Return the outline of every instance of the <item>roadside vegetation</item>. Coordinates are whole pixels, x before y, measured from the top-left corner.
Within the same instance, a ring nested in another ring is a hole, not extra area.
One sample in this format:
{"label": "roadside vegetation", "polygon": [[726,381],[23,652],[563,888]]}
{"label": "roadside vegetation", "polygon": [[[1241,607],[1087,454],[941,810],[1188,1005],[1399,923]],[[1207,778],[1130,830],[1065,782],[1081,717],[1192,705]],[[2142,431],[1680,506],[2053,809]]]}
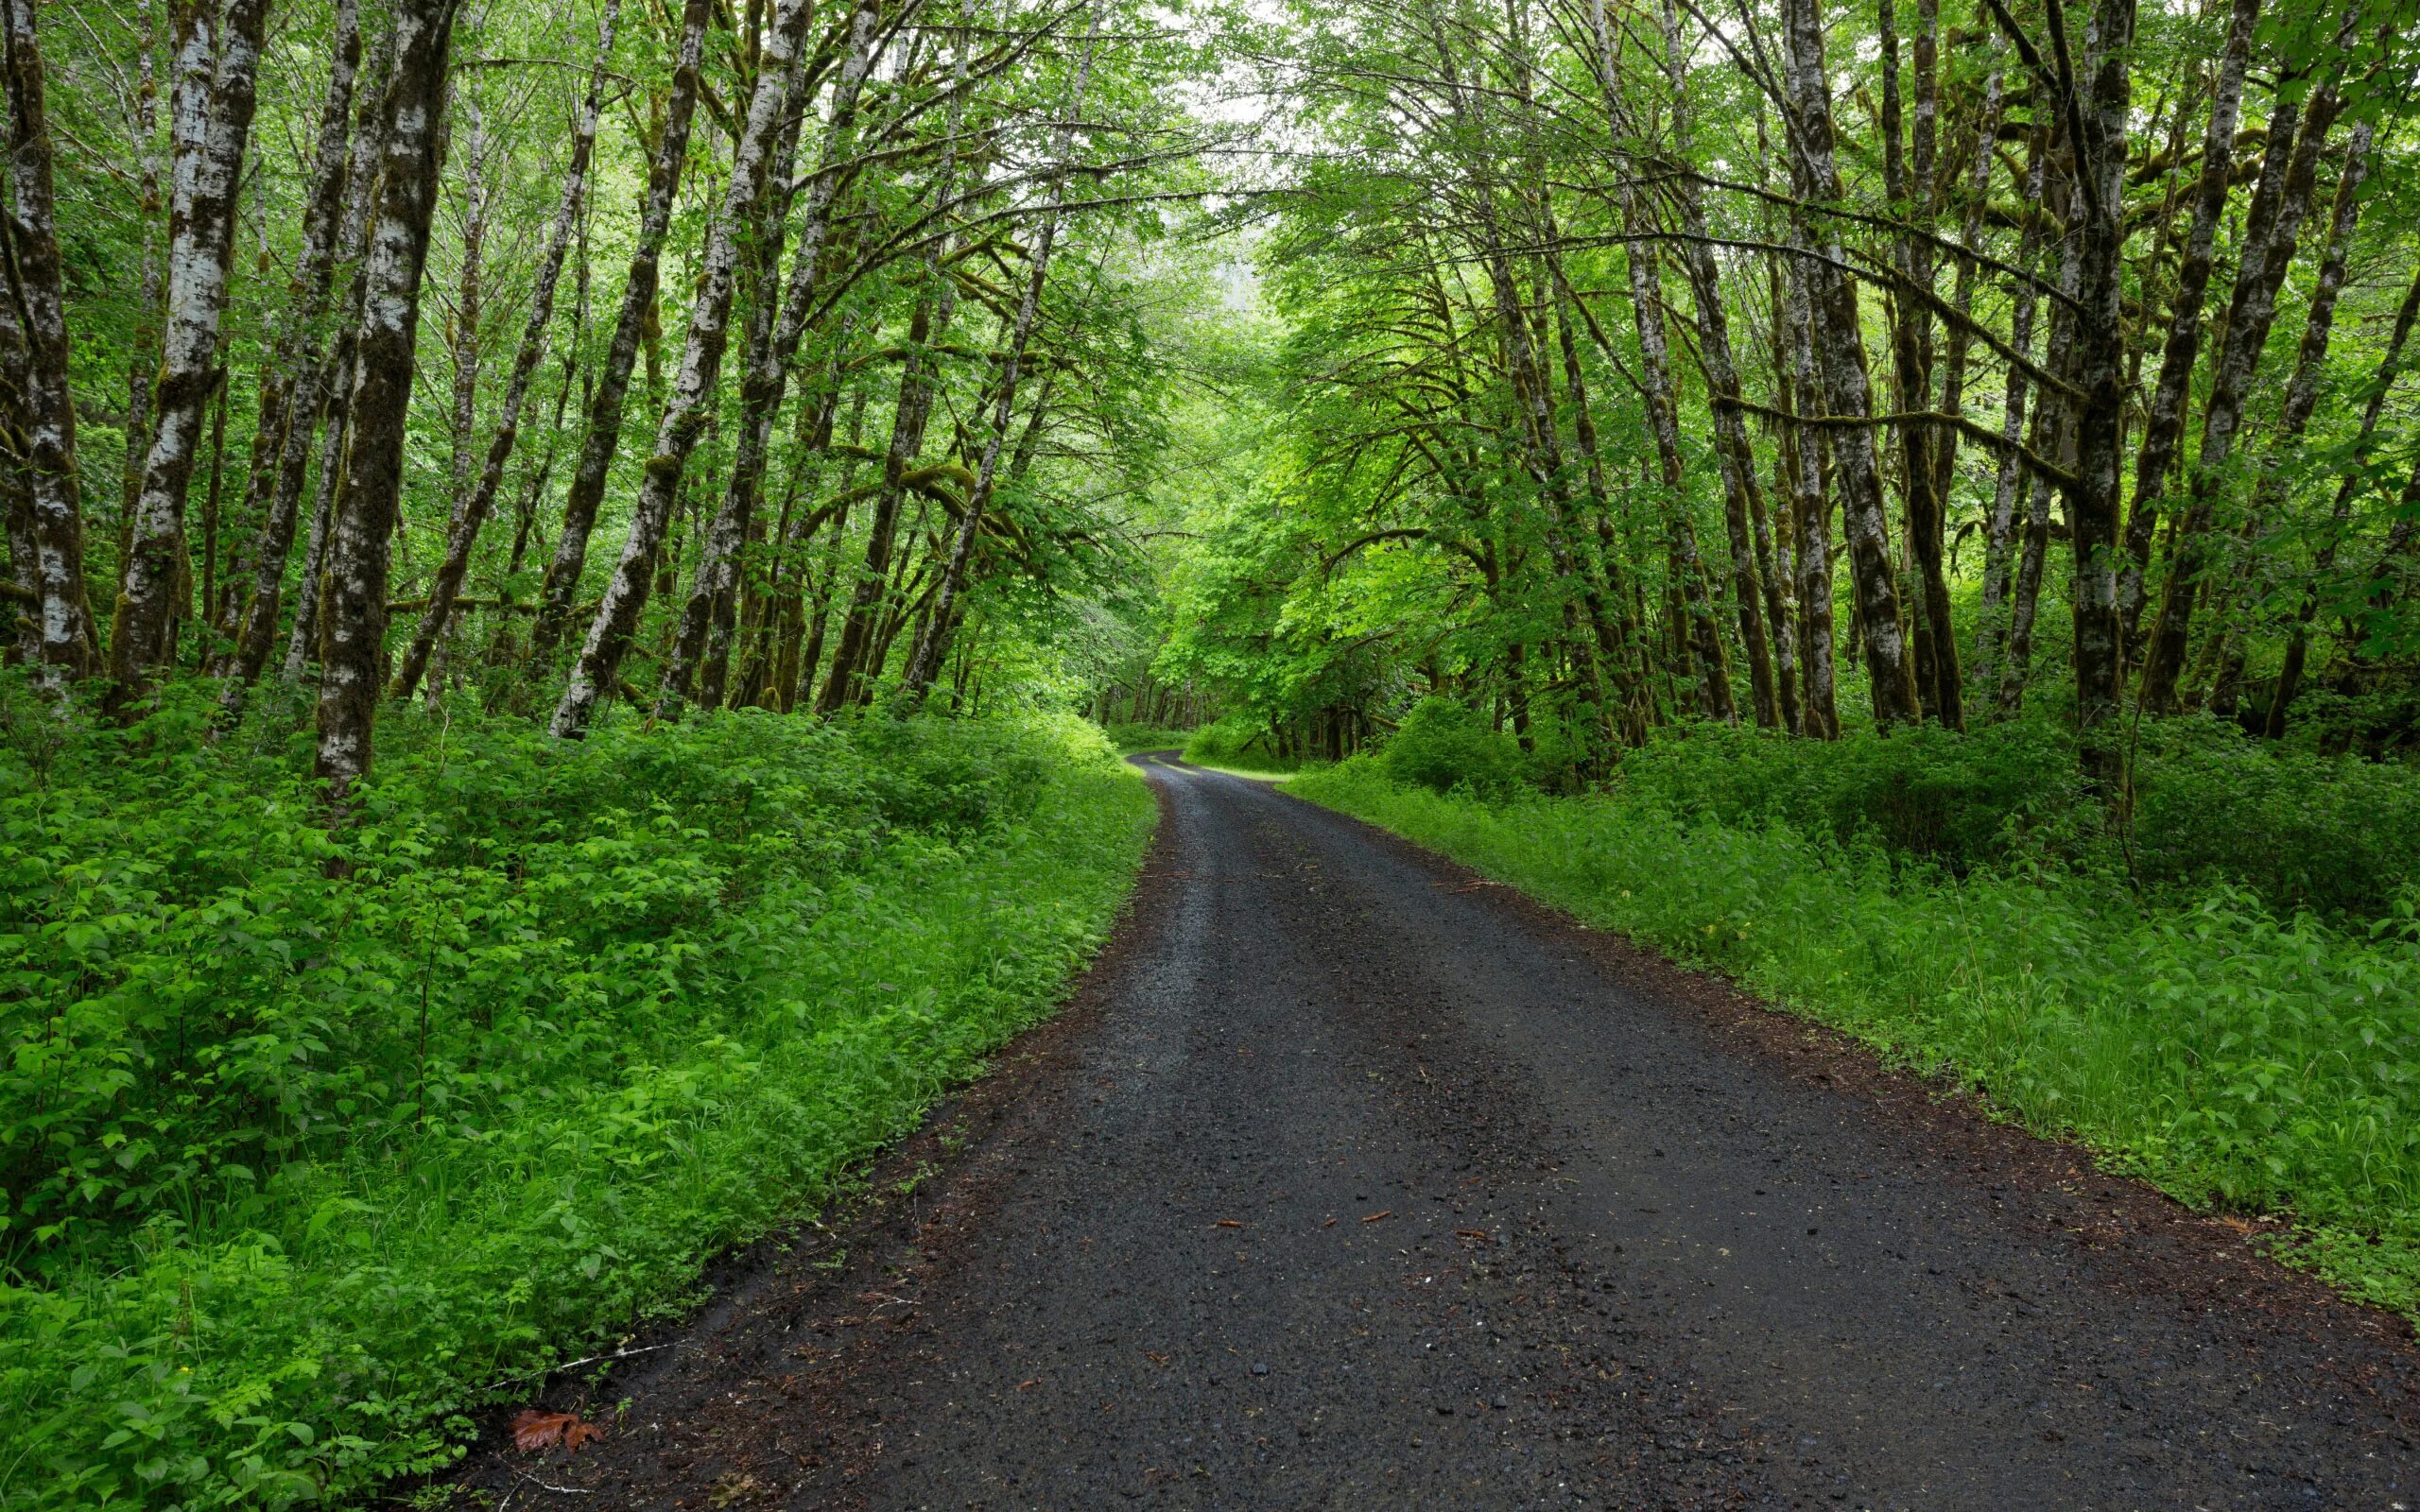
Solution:
{"label": "roadside vegetation", "polygon": [[828,1197],[856,1160],[910,1128],[929,1100],[1055,1004],[1125,897],[1152,818],[1149,795],[1091,726],[1070,719],[802,722],[758,713],[652,731],[612,724],[582,744],[556,742],[520,721],[400,719],[355,826],[334,835],[320,825],[306,741],[259,719],[212,743],[206,698],[173,697],[134,726],[62,729],[22,693],[9,707],[0,814],[11,1013],[44,1027],[0,1068],[0,1146],[10,1201],[0,1236],[13,1280],[0,1301],[0,1501],[12,1507],[268,1503],[337,1496],[448,1460],[474,1407],[527,1396],[547,1363],[600,1349],[684,1298],[710,1256]]}
{"label": "roadside vegetation", "polygon": [[1783,1006],[1847,1031],[1918,1070],[1985,1093],[1992,1106],[2040,1133],[2083,1140],[2113,1168],[2139,1175],[2195,1206],[2291,1219],[2282,1249],[2354,1296],[2420,1317],[2420,888],[2409,853],[2420,773],[2342,759],[2277,763],[2232,731],[2202,731],[2145,759],[2132,839],[2074,818],[2098,810],[2063,800],[2074,765],[2068,737],[2047,724],[1792,745],[1752,733],[1704,728],[1633,753],[1600,792],[1556,798],[1520,780],[1520,747],[1452,706],[1425,705],[1383,750],[1294,781],[1288,791],[1397,832],[1576,916],[1690,963],[1720,969]]}
{"label": "roadside vegetation", "polygon": [[245,1507],[355,1500],[452,1460],[479,1405],[536,1395],[552,1363],[613,1349],[640,1321],[689,1304],[710,1256],[818,1208],[858,1162],[1062,995],[1132,885],[1153,805],[1081,710],[1126,647],[1118,617],[1147,585],[1127,517],[1154,490],[1189,350],[1219,324],[1210,249],[1178,239],[1219,136],[1178,97],[1209,36],[1115,0],[969,9],[949,0],[464,6],[454,0],[200,0],[172,5],[0,0],[6,298],[0,307],[0,1506]]}

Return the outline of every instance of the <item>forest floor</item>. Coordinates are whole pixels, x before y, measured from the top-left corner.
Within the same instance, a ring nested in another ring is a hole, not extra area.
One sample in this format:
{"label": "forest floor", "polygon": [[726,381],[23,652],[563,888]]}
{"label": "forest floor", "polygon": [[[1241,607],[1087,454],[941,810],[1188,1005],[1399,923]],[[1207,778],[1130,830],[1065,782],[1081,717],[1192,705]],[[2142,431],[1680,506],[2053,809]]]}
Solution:
{"label": "forest floor", "polygon": [[2420,1508],[2420,1356],[2405,1321],[2350,1304],[2273,1260],[2244,1224],[2201,1216],[1810,1026],[1374,831],[1253,782],[1148,758],[1165,817],[1131,916],[1065,1013],[1023,1039],[873,1174],[856,1207],[730,1258],[709,1307],[610,1377],[559,1382],[543,1404],[600,1419],[608,1433],[574,1455],[516,1453],[499,1413],[458,1478],[455,1503],[519,1507],[1332,1507]]}

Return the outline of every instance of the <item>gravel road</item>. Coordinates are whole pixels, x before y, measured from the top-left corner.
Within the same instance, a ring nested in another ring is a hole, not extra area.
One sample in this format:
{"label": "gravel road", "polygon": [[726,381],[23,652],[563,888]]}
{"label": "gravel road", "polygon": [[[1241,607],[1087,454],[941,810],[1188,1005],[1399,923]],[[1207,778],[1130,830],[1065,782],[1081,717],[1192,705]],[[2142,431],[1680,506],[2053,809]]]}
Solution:
{"label": "gravel road", "polygon": [[624,1410],[608,1438],[573,1459],[520,1457],[490,1437],[462,1480],[517,1506],[986,1508],[2299,1508],[2420,1509],[2420,1354],[2401,1321],[2344,1304],[2268,1259],[2238,1225],[2191,1215],[2062,1146],[2019,1135],[1838,1040],[1359,825],[1254,782],[1150,759],[1165,818],[1132,916],[1067,1013],[1032,1035],[877,1173],[879,1197],[727,1263],[713,1304],[620,1379],[557,1386],[551,1404]]}

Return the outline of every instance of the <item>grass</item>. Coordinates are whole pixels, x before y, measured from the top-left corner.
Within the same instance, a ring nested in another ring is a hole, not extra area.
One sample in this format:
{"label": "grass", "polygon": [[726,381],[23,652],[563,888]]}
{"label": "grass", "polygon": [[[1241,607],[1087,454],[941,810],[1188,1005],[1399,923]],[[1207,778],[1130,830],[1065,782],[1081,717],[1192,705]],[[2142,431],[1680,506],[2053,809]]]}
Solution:
{"label": "grass", "polygon": [[1852,1033],[1896,1061],[1983,1091],[1996,1108],[2037,1133],[2079,1139],[2113,1168],[2142,1177],[2197,1208],[2285,1214],[2294,1226],[2285,1251],[2353,1297],[2420,1318],[2420,922],[2410,889],[2376,922],[2329,925],[2308,912],[2280,917],[2245,887],[2221,884],[2145,902],[2117,879],[2054,866],[1978,867],[1961,875],[1863,840],[1809,835],[1783,822],[1739,823],[1681,815],[1653,792],[1495,801],[1397,784],[1371,759],[1296,779],[1289,792],[1394,831],[1599,927],[1621,932],[1683,962],[1723,969],[1785,1008]]}
{"label": "grass", "polygon": [[278,1505],[357,1495],[389,1476],[450,1464],[476,1406],[518,1395],[543,1367],[688,1302],[707,1259],[814,1206],[1005,1040],[1048,1012],[1102,939],[1132,880],[1154,814],[1147,790],[1080,722],[833,728],[747,715],[647,733],[611,726],[577,748],[509,729],[397,727],[349,884],[328,883],[293,751],[241,737],[207,748],[165,715],[147,730],[11,747],[0,824],[0,874],[9,889],[9,1075],[0,1078],[0,1150],[12,1171],[0,1308],[0,1503],[14,1507]]}

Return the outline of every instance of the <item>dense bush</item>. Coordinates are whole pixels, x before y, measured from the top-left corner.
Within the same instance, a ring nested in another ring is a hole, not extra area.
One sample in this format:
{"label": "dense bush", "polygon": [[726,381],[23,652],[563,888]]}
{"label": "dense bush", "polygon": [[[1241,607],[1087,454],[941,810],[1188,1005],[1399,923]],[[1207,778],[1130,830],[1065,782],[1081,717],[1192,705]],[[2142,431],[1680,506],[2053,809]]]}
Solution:
{"label": "dense bush", "polygon": [[2142,875],[2162,884],[2228,879],[2252,888],[2273,904],[2367,917],[2386,916],[2420,879],[2420,767],[2409,759],[2379,761],[2277,747],[2216,721],[2173,721],[2148,733],[2137,765],[2135,818],[2130,836],[2135,865]]}
{"label": "dense bush", "polygon": [[1528,762],[1517,743],[1496,730],[1483,714],[1451,699],[1430,696],[1415,706],[1382,747],[1377,758],[1390,779],[1442,793],[1461,787],[1483,799],[1499,799],[1512,795],[1523,783]]}
{"label": "dense bush", "polygon": [[2028,849],[2071,849],[2098,821],[2096,808],[2084,799],[2072,743],[2045,724],[2012,721],[1962,735],[1932,726],[1882,737],[1860,731],[1835,742],[1787,740],[1751,730],[1704,724],[1625,757],[1618,775],[1624,789],[1653,798],[1679,815],[1744,824],[1778,819],[1807,834],[1847,842],[1862,840],[1962,870]]}
{"label": "dense bush", "polygon": [[1755,731],[1701,725],[1624,757],[1617,780],[1620,790],[1652,799],[1677,816],[1748,827],[1777,819],[1802,833],[1939,865],[1955,872],[2047,861],[2130,879],[2150,891],[2192,891],[2221,881],[2248,888],[2273,908],[2380,917],[2420,878],[2420,767],[2279,747],[2213,720],[2147,724],[2134,761],[2132,823],[2083,787],[2071,734],[2047,720],[2023,720],[1982,726],[1964,735],[1931,727],[1882,736],[1864,730],[1833,742],[1786,740]]}
{"label": "dense bush", "polygon": [[2306,915],[2283,919],[2242,889],[2220,885],[2192,899],[2140,902],[2119,878],[2066,870],[1947,872],[1805,834],[1788,824],[1685,816],[1643,789],[1588,799],[1482,803],[1392,782],[1379,762],[1360,760],[1295,782],[1291,791],[1389,827],[1579,916],[1684,958],[1720,966],[1783,1005],[1855,1033],[1902,1058],[1977,1085],[2036,1130],[2074,1134],[2187,1200],[2295,1215],[2305,1256],[2352,1292],[2420,1317],[2420,891],[2407,891],[2377,925],[2339,932]]}
{"label": "dense bush", "polygon": [[282,1503],[443,1460],[463,1411],[517,1373],[678,1297],[706,1254],[771,1220],[909,1120],[932,1091],[1043,1007],[1099,934],[1132,873],[1151,809],[1091,728],[871,721],[857,728],[740,713],[648,732],[612,724],[574,746],[511,725],[398,723],[358,827],[337,840],[320,829],[302,749],[248,728],[209,743],[199,705],[172,695],[165,710],[127,731],[11,712],[0,762],[1,1152],[9,1208],[0,1214],[0,1503],[25,1505]]}
{"label": "dense bush", "polygon": [[1270,724],[1247,713],[1234,713],[1192,732],[1183,747],[1183,759],[1199,764],[1264,771],[1291,771],[1300,765],[1297,761],[1281,756]]}
{"label": "dense bush", "polygon": [[1105,726],[1105,734],[1115,749],[1121,753],[1152,750],[1182,749],[1191,737],[1192,731],[1144,724],[1128,723]]}

